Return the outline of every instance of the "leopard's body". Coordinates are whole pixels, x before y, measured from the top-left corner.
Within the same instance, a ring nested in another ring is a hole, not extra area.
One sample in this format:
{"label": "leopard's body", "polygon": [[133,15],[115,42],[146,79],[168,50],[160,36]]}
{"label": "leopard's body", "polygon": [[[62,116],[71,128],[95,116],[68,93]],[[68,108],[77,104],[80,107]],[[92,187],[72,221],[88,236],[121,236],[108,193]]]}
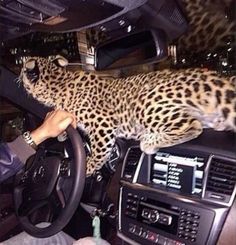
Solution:
{"label": "leopard's body", "polygon": [[[147,153],[154,153],[160,148],[175,145],[192,139],[200,135],[204,127],[209,127],[218,130],[231,130],[236,131],[236,81],[235,77],[228,78],[219,76],[216,72],[198,69],[191,69],[176,71],[166,70],[137,75],[120,79],[106,79],[92,73],[87,73],[82,71],[72,72],[61,66],[66,64],[65,58],[59,57],[53,61],[48,58],[31,57],[25,62],[20,77],[28,93],[42,103],[53,107],[65,109],[75,114],[78,122],[88,134],[91,142],[92,156],[88,159],[87,168],[87,174],[92,174],[95,169],[99,169],[105,162],[117,136],[140,140],[140,148]],[[55,65],[55,60],[62,65]]]}

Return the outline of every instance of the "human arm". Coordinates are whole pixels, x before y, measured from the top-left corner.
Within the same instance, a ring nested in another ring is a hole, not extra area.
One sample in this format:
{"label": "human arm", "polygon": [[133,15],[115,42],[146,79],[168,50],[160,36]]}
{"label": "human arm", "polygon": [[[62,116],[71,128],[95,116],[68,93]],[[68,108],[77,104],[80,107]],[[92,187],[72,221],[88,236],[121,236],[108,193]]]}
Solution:
{"label": "human arm", "polygon": [[[28,145],[22,136],[20,136],[12,142],[5,144],[0,144],[0,182],[17,173],[23,166],[25,162],[29,157],[35,153],[35,149]],[[71,114],[65,111],[61,110],[54,110],[56,111],[49,112],[46,116],[42,124],[36,129],[31,132],[31,137],[37,146],[38,145],[47,139],[52,137],[56,137],[64,131],[71,123],[73,127],[76,127],[76,122],[75,117]]]}

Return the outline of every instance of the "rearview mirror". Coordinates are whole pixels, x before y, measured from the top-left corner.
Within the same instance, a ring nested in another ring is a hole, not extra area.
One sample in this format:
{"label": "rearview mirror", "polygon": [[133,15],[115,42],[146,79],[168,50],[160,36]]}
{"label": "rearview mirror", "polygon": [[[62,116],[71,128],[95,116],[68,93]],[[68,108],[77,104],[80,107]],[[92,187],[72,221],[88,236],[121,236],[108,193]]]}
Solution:
{"label": "rearview mirror", "polygon": [[128,33],[128,34],[117,39],[108,41],[103,44],[97,46],[95,50],[95,69],[99,71],[99,70],[110,69],[115,69],[133,65],[148,63],[152,63],[164,59],[168,54],[168,47],[166,35],[163,30],[158,29],[153,30],[144,30],[133,33]]}

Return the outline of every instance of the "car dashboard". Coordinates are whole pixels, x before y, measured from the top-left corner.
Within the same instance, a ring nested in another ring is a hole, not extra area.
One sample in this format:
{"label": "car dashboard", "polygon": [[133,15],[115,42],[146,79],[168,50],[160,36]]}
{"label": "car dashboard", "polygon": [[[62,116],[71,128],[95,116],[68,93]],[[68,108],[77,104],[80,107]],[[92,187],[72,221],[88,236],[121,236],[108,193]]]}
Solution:
{"label": "car dashboard", "polygon": [[147,155],[142,153],[137,142],[128,143],[123,140],[115,149],[124,149],[124,141],[126,146],[126,153],[123,161],[120,181],[118,231],[118,237],[126,244],[159,244],[166,245],[174,244],[183,245],[194,244],[198,245],[207,244],[215,244],[218,240],[220,233],[224,226],[227,215],[234,201],[236,190],[236,147],[235,134],[228,132],[218,132],[211,130],[206,130],[199,138],[183,144],[161,149],[154,155]]}

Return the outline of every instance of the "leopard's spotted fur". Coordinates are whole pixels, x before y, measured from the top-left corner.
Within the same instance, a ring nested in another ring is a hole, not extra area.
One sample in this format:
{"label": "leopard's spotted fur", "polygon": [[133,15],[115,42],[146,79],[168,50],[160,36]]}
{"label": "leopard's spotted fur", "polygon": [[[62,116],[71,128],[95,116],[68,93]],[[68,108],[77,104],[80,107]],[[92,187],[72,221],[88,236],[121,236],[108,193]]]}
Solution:
{"label": "leopard's spotted fur", "polygon": [[180,37],[177,41],[177,47],[179,51],[184,52],[198,53],[204,51],[211,52],[226,46],[230,41],[233,45],[236,32],[236,21],[234,16],[227,16],[226,11],[227,8],[235,8],[235,0],[182,0],[183,6],[187,16],[189,23],[189,27],[187,32]]}
{"label": "leopard's spotted fur", "polygon": [[63,57],[58,57],[53,60],[48,58],[32,57],[25,61],[20,77],[27,92],[43,104],[65,109],[72,112],[76,115],[79,124],[83,125],[90,138],[92,151],[92,156],[88,159],[87,168],[87,174],[91,174],[96,169],[100,168],[104,163],[114,143],[115,137],[120,136],[140,140],[141,149],[147,153],[155,153],[159,148],[181,143],[197,137],[206,126],[218,130],[236,130],[236,81],[235,77],[228,78],[219,76],[216,72],[198,69],[190,69],[178,71],[166,70],[137,75],[121,79],[106,79],[92,73],[87,73],[82,71],[72,72],[65,69],[66,61]]}

